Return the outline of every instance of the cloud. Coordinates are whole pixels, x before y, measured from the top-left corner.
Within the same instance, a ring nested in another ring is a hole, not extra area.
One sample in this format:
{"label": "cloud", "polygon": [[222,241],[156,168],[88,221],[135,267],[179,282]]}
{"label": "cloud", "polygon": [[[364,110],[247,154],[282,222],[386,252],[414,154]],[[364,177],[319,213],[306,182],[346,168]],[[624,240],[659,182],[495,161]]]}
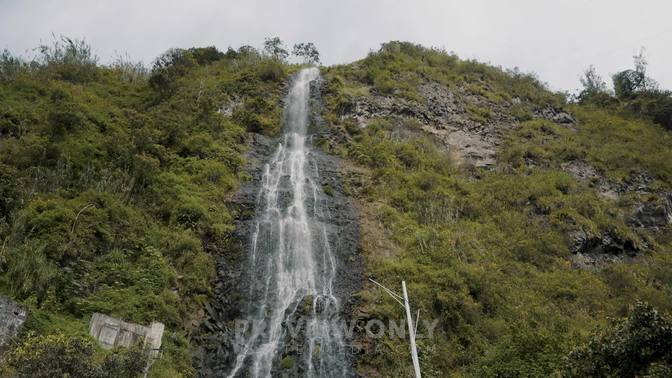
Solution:
{"label": "cloud", "polygon": [[510,68],[516,66],[527,72],[534,72],[555,89],[571,90],[577,87],[580,74],[591,63],[605,76],[631,66],[632,56],[641,46],[646,46],[650,74],[665,87],[672,88],[672,72],[667,68],[672,57],[672,30],[666,17],[672,13],[672,3],[666,0],[641,0],[635,7],[624,1],[598,0],[588,2],[581,0],[551,1],[529,0],[490,1],[416,0],[412,1],[378,0],[352,0],[330,1],[322,0],[250,1],[208,0],[199,1],[65,0],[0,0],[0,47],[21,54],[50,39],[53,34],[87,39],[103,62],[108,61],[118,52],[127,52],[132,58],[149,63],[167,48],[215,45],[221,49],[247,44],[260,46],[266,36],[278,36],[290,44],[312,40],[318,47],[326,64],[345,63],[364,57],[368,51],[377,49],[382,41],[405,40],[454,51],[464,58],[473,58]]}

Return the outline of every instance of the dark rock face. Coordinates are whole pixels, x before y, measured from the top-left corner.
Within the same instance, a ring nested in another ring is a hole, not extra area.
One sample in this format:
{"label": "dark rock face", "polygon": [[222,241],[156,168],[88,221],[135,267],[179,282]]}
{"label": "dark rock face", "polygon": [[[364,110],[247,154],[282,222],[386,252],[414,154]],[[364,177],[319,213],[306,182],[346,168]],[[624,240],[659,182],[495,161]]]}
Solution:
{"label": "dark rock face", "polygon": [[625,193],[634,193],[645,194],[653,192],[651,185],[655,179],[645,172],[634,173],[629,177],[620,182],[615,182],[608,180],[604,173],[600,171],[584,160],[571,160],[562,164],[561,168],[579,181],[588,182],[591,186],[595,186],[600,194],[608,198],[616,199],[619,196]]}
{"label": "dark rock face", "polygon": [[573,234],[575,253],[592,254],[630,255],[634,256],[639,250],[631,240],[621,238],[610,233],[605,233],[599,236],[588,236],[584,231],[579,231]]}
{"label": "dark rock face", "polygon": [[571,234],[573,246],[571,251],[575,254],[571,257],[573,267],[581,269],[597,270],[609,263],[626,261],[635,257],[639,252],[639,247],[631,240],[622,238],[607,232],[599,236],[589,236],[583,231],[579,230]]}
{"label": "dark rock face", "polygon": [[[206,306],[206,313],[198,334],[194,338],[197,348],[194,352],[194,364],[201,377],[226,376],[235,363],[237,347],[235,337],[234,321],[245,318],[247,288],[256,283],[251,275],[248,255],[251,249],[251,236],[254,232],[257,201],[263,173],[263,167],[277,148],[280,139],[269,138],[259,134],[249,133],[248,138],[249,151],[246,170],[250,177],[230,200],[228,206],[236,215],[236,229],[227,246],[211,246],[210,251],[216,258],[217,270],[213,299]],[[328,240],[338,262],[334,293],[341,301],[340,318],[349,319],[353,304],[352,294],[360,289],[362,284],[358,216],[355,206],[347,196],[342,180],[339,159],[324,153],[316,148],[312,148],[308,157],[311,165],[307,168],[318,172],[319,183],[325,188],[329,188],[327,206],[328,219],[318,219],[328,225]],[[273,376],[301,376],[305,369],[295,356],[304,350],[300,333],[294,337],[286,336],[283,352],[274,363]],[[310,89],[314,100],[310,131],[315,135],[324,132],[319,114],[320,101],[319,96],[320,88],[319,84]]]}
{"label": "dark rock face", "polygon": [[637,207],[628,219],[628,224],[634,227],[645,228],[661,228],[666,226],[672,224],[672,193],[667,193],[660,197],[662,197],[661,201],[649,201]]}
{"label": "dark rock face", "polygon": [[246,302],[244,289],[250,285],[250,278],[246,273],[246,264],[250,238],[253,232],[256,201],[263,171],[263,164],[273,152],[276,141],[259,134],[249,133],[247,143],[251,147],[247,157],[246,170],[250,177],[226,204],[236,217],[236,228],[226,246],[209,245],[208,251],[216,257],[217,273],[212,300],[205,306],[206,312],[199,331],[194,338],[197,349],[194,354],[194,363],[200,377],[224,376],[235,361],[235,331],[233,321],[242,318]]}

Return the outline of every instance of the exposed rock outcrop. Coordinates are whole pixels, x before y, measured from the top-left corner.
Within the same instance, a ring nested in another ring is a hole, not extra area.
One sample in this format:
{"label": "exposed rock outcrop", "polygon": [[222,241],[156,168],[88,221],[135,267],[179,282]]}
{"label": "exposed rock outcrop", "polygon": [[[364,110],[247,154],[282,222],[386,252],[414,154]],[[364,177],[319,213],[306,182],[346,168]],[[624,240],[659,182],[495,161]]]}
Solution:
{"label": "exposed rock outcrop", "polygon": [[608,232],[598,236],[590,236],[580,229],[570,235],[573,243],[572,252],[574,253],[571,258],[572,264],[575,268],[594,270],[598,270],[610,263],[630,260],[637,256],[639,252],[639,248],[632,240],[626,239]]}
{"label": "exposed rock outcrop", "polygon": [[635,227],[644,228],[660,228],[672,224],[672,193],[667,193],[662,195],[659,201],[652,200],[642,204],[635,209],[628,219],[628,224]]}
{"label": "exposed rock outcrop", "polygon": [[0,354],[2,353],[5,347],[11,339],[15,337],[26,320],[27,314],[27,310],[20,304],[4,296],[0,295]]}
{"label": "exposed rock outcrop", "polygon": [[556,123],[561,124],[573,124],[577,122],[572,115],[568,112],[562,109],[559,109],[549,105],[540,109],[535,110],[533,114],[535,118],[539,118],[549,120]]}
{"label": "exposed rock outcrop", "polygon": [[[472,120],[460,96],[447,87],[437,83],[426,83],[418,87],[419,94],[423,97],[420,102],[413,101],[400,97],[375,95],[355,98],[352,107],[341,117],[354,119],[360,127],[365,127],[375,118],[389,118],[403,120],[410,120],[425,132],[434,136],[461,159],[477,166],[488,166],[495,163],[495,149],[499,142],[499,136],[498,127],[502,124],[509,124],[514,120],[503,112],[494,112],[491,119],[486,123],[482,123]],[[472,96],[471,101],[475,102],[482,101],[480,97]],[[488,107],[494,107],[499,109],[498,105],[488,104]]]}
{"label": "exposed rock outcrop", "polygon": [[[352,119],[361,127],[365,127],[375,118],[388,118],[402,120],[410,120],[425,132],[435,137],[462,162],[466,162],[481,167],[493,166],[496,161],[496,149],[500,142],[503,130],[513,127],[518,121],[510,112],[511,103],[506,102],[496,103],[482,96],[473,94],[466,88],[460,87],[453,89],[436,82],[427,82],[418,86],[418,93],[421,97],[420,101],[414,101],[397,96],[384,96],[377,94],[353,98],[353,102],[341,115],[342,119]],[[550,120],[562,124],[575,124],[575,120],[569,112],[550,106],[534,111],[533,116]],[[475,108],[487,113],[487,117],[474,115]]]}

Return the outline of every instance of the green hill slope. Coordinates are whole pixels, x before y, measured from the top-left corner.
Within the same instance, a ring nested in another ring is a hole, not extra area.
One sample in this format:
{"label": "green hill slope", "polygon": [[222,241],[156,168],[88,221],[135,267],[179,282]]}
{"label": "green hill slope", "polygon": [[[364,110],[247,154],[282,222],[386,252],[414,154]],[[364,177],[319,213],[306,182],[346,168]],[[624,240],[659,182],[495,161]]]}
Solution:
{"label": "green hill slope", "polygon": [[[334,130],[322,138],[323,147],[347,159],[351,191],[360,203],[367,274],[394,288],[404,278],[421,319],[440,320],[434,338],[419,339],[421,365],[426,376],[464,375],[475,376],[545,376],[563,371],[569,351],[586,341],[596,327],[605,326],[609,317],[623,316],[638,298],[669,314],[672,309],[670,275],[672,268],[669,195],[672,182],[672,135],[647,120],[625,118],[595,108],[566,104],[561,96],[550,93],[533,78],[409,44],[392,42],[358,62],[326,69],[328,116]],[[411,373],[407,340],[388,337],[373,342],[361,334],[361,373],[374,376],[407,376]],[[362,293],[355,317],[403,320],[401,308],[373,284]],[[655,225],[636,223],[643,209],[655,208],[665,214]],[[459,143],[483,144],[479,155]],[[492,149],[494,162],[486,157]]]}
{"label": "green hill slope", "polygon": [[[193,375],[188,336],[198,326],[205,301],[209,298],[215,269],[212,255],[225,247],[234,217],[223,203],[246,175],[242,169],[246,130],[272,133],[280,127],[279,90],[286,81],[286,68],[252,50],[231,51],[225,55],[212,48],[167,52],[149,75],[130,64],[107,67],[97,66],[85,46],[66,44],[48,48],[39,62],[28,65],[5,58],[0,85],[0,226],[1,254],[0,292],[26,303],[30,313],[24,335],[64,334],[68,337],[86,336],[91,313],[97,311],[144,324],[154,320],[164,322],[170,331],[164,336],[165,356],[152,370],[158,376]],[[235,114],[225,114],[219,106],[234,99],[244,101]],[[28,339],[27,344],[39,349],[42,341]],[[13,365],[26,367],[29,363],[20,359]],[[28,347],[26,354],[36,353]]]}

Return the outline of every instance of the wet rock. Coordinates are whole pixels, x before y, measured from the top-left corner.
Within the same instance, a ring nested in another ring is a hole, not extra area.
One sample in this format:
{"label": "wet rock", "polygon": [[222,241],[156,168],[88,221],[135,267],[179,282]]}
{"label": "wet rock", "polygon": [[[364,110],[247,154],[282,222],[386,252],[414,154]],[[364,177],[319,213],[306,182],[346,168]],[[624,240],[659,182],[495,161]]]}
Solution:
{"label": "wet rock", "polygon": [[247,133],[245,142],[250,148],[246,157],[245,171],[251,176],[227,202],[227,206],[235,217],[236,228],[226,243],[206,241],[205,246],[208,253],[215,257],[217,275],[214,287],[212,300],[206,304],[201,326],[192,336],[196,347],[193,354],[194,365],[198,371],[198,376],[204,377],[219,376],[229,371],[235,362],[236,353],[242,346],[236,336],[235,321],[242,319],[246,301],[244,290],[255,284],[244,274],[247,258],[247,249],[250,236],[254,227],[254,213],[263,170],[263,164],[269,159],[279,140],[254,133]]}
{"label": "wet rock", "polygon": [[[235,321],[245,319],[247,313],[249,293],[263,289],[263,283],[258,278],[265,272],[252,273],[250,259],[251,237],[255,229],[255,216],[265,163],[269,161],[281,140],[251,133],[247,137],[247,144],[250,148],[247,156],[245,169],[250,177],[228,201],[227,206],[235,216],[236,229],[225,244],[206,243],[207,250],[216,258],[217,270],[214,295],[206,308],[206,313],[199,331],[193,338],[198,347],[194,352],[194,363],[200,377],[225,376],[235,363],[237,352],[242,349],[245,340],[236,337]],[[344,188],[339,159],[324,153],[315,147],[310,150],[310,167],[305,167],[312,172],[307,178],[318,180],[322,187],[330,187],[330,194],[323,197],[325,212],[315,218],[326,226],[326,235],[338,265],[337,274],[334,281],[333,295],[343,303],[339,315],[343,318],[348,318],[351,310],[349,297],[361,287],[361,259],[359,248],[359,229],[356,210]],[[299,329],[299,334],[285,340],[284,349],[273,363],[272,376],[305,376],[305,358],[299,358],[305,351],[305,342],[301,341],[304,330]],[[313,310],[313,298],[305,297],[289,320],[298,318]],[[309,129],[311,133],[318,133],[323,123],[317,110],[313,112]],[[319,86],[311,86],[315,101],[319,101]],[[285,335],[289,335],[289,323],[285,323]],[[311,213],[313,204],[307,203],[307,210]],[[316,110],[320,107],[311,105],[311,109]],[[262,234],[258,240],[265,240]]]}

